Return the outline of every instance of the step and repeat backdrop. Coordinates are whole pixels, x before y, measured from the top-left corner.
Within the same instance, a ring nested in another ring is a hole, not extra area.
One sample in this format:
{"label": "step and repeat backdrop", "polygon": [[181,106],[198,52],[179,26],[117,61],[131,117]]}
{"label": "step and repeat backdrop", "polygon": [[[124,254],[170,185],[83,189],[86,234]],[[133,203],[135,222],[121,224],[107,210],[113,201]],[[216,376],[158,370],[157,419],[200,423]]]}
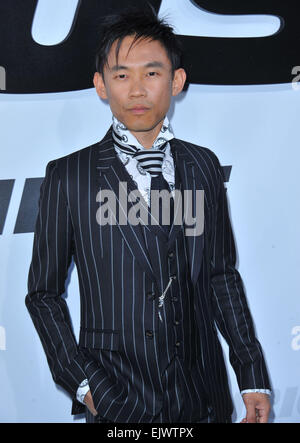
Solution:
{"label": "step and repeat backdrop", "polygon": [[[94,55],[102,16],[136,5],[142,8],[149,4],[172,24],[184,47],[184,64],[188,74],[188,87],[173,102],[168,115],[176,136],[213,150],[224,168],[231,217],[237,248],[237,266],[243,278],[258,337],[263,347],[273,386],[271,422],[300,422],[300,278],[300,200],[299,196],[300,136],[300,21],[296,1],[236,1],[226,2],[211,0],[62,0],[12,0],[0,2],[0,350],[0,422],[84,422],[84,416],[71,416],[71,401],[67,394],[53,382],[41,344],[24,304],[40,186],[49,161],[99,141],[112,123],[109,105],[99,99],[93,87]],[[77,272],[73,262],[70,266],[65,296],[71,314],[75,335],[78,336],[80,311]],[[244,416],[244,408],[235,377],[228,360],[228,346],[220,337],[227,363],[234,406],[233,422],[239,422]]]}

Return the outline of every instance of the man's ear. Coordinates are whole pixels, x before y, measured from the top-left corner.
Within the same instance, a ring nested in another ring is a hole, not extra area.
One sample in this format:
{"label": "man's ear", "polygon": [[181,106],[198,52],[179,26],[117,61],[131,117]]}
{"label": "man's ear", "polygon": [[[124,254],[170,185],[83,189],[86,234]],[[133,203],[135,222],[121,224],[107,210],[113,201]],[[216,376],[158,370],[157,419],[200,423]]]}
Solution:
{"label": "man's ear", "polygon": [[172,95],[175,96],[179,94],[183,89],[186,79],[186,73],[184,69],[182,68],[178,68],[180,69],[175,70],[172,82]]}
{"label": "man's ear", "polygon": [[99,72],[95,72],[93,80],[94,85],[98,95],[99,95],[99,97],[103,99],[107,99],[108,98],[107,96],[106,89],[103,77]]}

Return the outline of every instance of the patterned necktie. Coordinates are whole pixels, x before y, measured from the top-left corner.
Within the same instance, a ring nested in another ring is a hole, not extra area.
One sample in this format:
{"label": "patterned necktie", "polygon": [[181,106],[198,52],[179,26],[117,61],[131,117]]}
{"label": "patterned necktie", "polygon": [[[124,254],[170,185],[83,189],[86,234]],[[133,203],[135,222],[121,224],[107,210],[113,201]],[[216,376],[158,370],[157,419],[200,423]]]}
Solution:
{"label": "patterned necktie", "polygon": [[[159,202],[159,223],[166,232],[168,234],[174,219],[174,201],[172,197],[168,199],[169,203],[165,202],[160,197]],[[151,182],[151,191],[156,190],[160,191],[164,189],[170,192],[169,186],[167,182],[164,178],[161,172],[154,177],[152,175]],[[164,225],[163,223],[165,219],[163,216],[163,212],[168,212],[168,207],[170,212],[170,220],[168,224],[168,217],[166,217],[167,220]],[[152,206],[150,206],[151,211]]]}
{"label": "patterned necktie", "polygon": [[[157,137],[152,148],[146,149],[134,144],[125,143],[128,141],[127,136],[124,130],[128,129],[119,122],[116,123],[116,119],[115,119],[112,133],[114,142],[123,153],[130,155],[137,160],[140,167],[151,175],[151,191],[156,190],[160,191],[164,189],[169,192],[171,191],[169,185],[163,176],[162,171],[162,165],[166,147],[168,142],[172,135],[168,135],[168,140],[162,137]],[[164,219],[162,218],[163,209],[167,210],[168,207],[164,203],[162,198],[159,199],[159,224],[168,234],[171,224],[172,226],[174,215],[174,202],[172,196],[170,199],[170,223],[163,224]],[[130,141],[134,141],[132,137]],[[150,204],[150,212],[151,210],[151,202]],[[154,147],[155,143],[157,147]]]}
{"label": "patterned necktie", "polygon": [[162,164],[165,152],[166,146],[169,141],[165,141],[159,148],[141,149],[134,145],[125,144],[121,137],[113,130],[113,134],[114,142],[118,147],[121,151],[128,155],[130,155],[138,161],[142,169],[150,173],[151,177],[155,177],[162,173]]}

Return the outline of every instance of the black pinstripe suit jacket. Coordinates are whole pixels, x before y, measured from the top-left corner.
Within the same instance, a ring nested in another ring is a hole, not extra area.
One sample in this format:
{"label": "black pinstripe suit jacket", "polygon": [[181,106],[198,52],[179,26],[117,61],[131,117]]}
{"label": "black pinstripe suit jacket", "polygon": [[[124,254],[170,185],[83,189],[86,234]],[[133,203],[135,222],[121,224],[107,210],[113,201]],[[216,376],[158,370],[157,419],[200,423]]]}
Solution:
{"label": "black pinstripe suit jacket", "polygon": [[[125,170],[115,152],[110,128],[102,141],[48,163],[40,193],[39,208],[34,237],[32,260],[29,271],[26,304],[43,345],[54,381],[66,389],[73,398],[73,413],[80,413],[84,408],[74,398],[80,382],[87,377],[95,397],[95,404],[120,406],[126,404],[119,417],[126,422],[143,391],[143,386],[132,383],[135,371],[152,369],[150,378],[144,380],[152,386],[152,398],[145,401],[143,420],[149,422],[162,406],[162,394],[156,388],[159,384],[159,374],[154,372],[156,354],[145,340],[145,329],[155,329],[158,316],[145,317],[145,295],[155,289],[155,278],[140,226],[131,224],[99,225],[95,216],[98,208],[97,195],[99,189],[111,189],[118,195],[120,181],[127,181]],[[217,418],[228,417],[232,407],[222,349],[217,336],[216,324],[228,343],[231,363],[235,371],[240,389],[259,388],[271,388],[260,344],[255,336],[252,318],[248,308],[241,277],[235,266],[236,253],[228,209],[222,168],[215,154],[210,150],[175,138],[170,143],[175,154],[184,190],[204,190],[205,231],[199,236],[187,236],[189,266],[195,295],[196,318],[201,339],[206,388]],[[65,291],[65,283],[72,256],[77,267],[79,282],[81,310],[81,323],[79,343],[75,339],[66,302],[61,296]],[[141,320],[126,332],[121,319],[133,319],[133,305],[135,313],[140,313]],[[181,227],[175,224],[171,236],[177,236]],[[120,269],[125,263],[130,272],[121,273]],[[154,311],[158,305],[154,299]],[[106,418],[113,418],[113,413]]]}

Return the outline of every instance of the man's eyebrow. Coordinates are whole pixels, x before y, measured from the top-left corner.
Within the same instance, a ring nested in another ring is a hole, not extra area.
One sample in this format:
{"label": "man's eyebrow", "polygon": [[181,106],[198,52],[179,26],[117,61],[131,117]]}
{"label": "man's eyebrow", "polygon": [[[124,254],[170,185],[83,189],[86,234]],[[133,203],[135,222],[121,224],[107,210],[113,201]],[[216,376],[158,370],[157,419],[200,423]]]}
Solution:
{"label": "man's eyebrow", "polygon": [[[143,66],[146,68],[164,68],[165,66],[162,62],[156,61],[152,61],[154,62],[150,62]],[[130,69],[130,68],[124,65],[120,65],[116,64],[110,70],[114,72],[116,72],[120,70],[126,70]]]}
{"label": "man's eyebrow", "polygon": [[150,62],[145,65],[146,68],[150,68],[151,67],[155,68],[156,67],[160,68],[164,68],[165,66],[162,62],[154,61],[152,62]]}
{"label": "man's eyebrow", "polygon": [[114,72],[121,70],[128,70],[128,67],[127,67],[123,65],[114,65],[110,70]]}

